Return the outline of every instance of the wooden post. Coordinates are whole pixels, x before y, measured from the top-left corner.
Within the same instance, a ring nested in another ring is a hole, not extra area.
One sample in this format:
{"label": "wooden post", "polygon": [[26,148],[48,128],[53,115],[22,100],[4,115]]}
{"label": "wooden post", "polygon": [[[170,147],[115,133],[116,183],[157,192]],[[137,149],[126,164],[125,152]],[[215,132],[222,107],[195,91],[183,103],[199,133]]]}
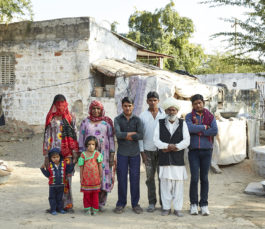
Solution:
{"label": "wooden post", "polygon": [[159,57],[158,66],[160,69],[163,69],[163,57]]}

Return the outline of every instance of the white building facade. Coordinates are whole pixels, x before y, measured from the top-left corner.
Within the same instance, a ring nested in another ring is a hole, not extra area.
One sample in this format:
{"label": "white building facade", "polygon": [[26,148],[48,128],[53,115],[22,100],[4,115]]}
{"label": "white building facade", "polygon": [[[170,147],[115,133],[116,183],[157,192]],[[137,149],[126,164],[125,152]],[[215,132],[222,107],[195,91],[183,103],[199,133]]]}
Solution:
{"label": "white building facade", "polygon": [[[30,125],[43,125],[48,111],[56,94],[63,94],[67,99],[70,109],[75,110],[77,105],[81,116],[85,116],[89,105],[94,84],[94,77],[90,69],[92,62],[99,59],[108,58],[126,59],[132,61],[136,60],[137,52],[138,48],[125,42],[106,29],[97,25],[93,18],[85,17],[81,18],[69,18],[35,22],[24,22],[14,23],[7,25],[0,25],[0,72],[0,94],[3,98],[2,105],[6,119],[13,120],[23,121]],[[104,105],[108,107],[110,103],[113,108],[114,98],[109,99],[103,99]],[[114,113],[110,115],[113,118],[116,114],[116,108]]]}

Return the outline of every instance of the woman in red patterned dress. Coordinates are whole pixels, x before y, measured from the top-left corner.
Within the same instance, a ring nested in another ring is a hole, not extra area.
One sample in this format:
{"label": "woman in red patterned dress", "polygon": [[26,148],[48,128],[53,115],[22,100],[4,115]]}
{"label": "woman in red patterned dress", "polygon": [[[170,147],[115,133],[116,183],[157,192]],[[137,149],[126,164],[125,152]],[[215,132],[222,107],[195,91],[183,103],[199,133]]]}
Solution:
{"label": "woman in red patterned dress", "polygon": [[[57,148],[61,149],[62,156],[66,164],[71,165],[77,162],[77,155],[79,150],[78,146],[76,130],[75,125],[75,119],[73,115],[69,112],[68,108],[68,104],[64,95],[58,94],[54,98],[51,108],[46,117],[43,148],[44,163],[48,169],[48,165],[49,167],[48,151],[53,148]],[[73,203],[71,187],[73,173],[67,175],[63,198],[64,209],[70,212],[73,212]]]}
{"label": "woman in red patterned dress", "polygon": [[84,209],[87,214],[95,215],[99,208],[99,194],[101,185],[102,171],[102,163],[103,157],[101,153],[96,150],[98,143],[97,138],[93,136],[88,136],[85,141],[85,145],[86,151],[82,152],[82,153],[78,161],[80,168],[80,176],[81,190],[84,194],[83,199]]}

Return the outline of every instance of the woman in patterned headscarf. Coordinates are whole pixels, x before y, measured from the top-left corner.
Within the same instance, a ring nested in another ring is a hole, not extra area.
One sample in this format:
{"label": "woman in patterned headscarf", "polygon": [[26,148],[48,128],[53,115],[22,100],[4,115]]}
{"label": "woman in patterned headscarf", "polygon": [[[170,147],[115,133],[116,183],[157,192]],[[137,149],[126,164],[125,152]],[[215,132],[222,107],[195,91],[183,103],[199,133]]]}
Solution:
{"label": "woman in patterned headscarf", "polygon": [[[51,107],[46,117],[45,129],[43,147],[43,154],[45,158],[44,162],[47,168],[49,166],[48,151],[52,148],[60,148],[64,159],[67,164],[76,163],[77,159],[78,147],[77,136],[75,126],[75,120],[73,116],[68,109],[68,102],[67,104],[66,99],[63,95],[59,94],[54,97],[54,100]],[[64,209],[72,213],[73,203],[71,187],[73,172],[72,174],[68,174],[64,190],[63,203],[64,201]]]}
{"label": "woman in patterned headscarf", "polygon": [[89,116],[83,120],[80,126],[79,143],[79,151],[85,151],[84,143],[87,136],[91,136],[91,135],[96,137],[98,141],[98,149],[103,156],[102,169],[103,171],[101,185],[101,190],[99,194],[99,207],[101,211],[106,202],[107,198],[107,193],[110,192],[113,186],[112,166],[114,165],[114,157],[115,149],[114,142],[113,123],[111,119],[105,115],[104,107],[101,102],[95,100],[91,102],[89,109]]}

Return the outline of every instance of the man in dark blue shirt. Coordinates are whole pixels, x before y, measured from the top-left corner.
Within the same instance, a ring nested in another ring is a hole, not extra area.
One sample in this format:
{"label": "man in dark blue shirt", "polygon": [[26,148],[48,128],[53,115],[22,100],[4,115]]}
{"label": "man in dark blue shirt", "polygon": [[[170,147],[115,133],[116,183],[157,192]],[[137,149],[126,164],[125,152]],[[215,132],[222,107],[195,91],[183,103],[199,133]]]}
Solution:
{"label": "man in dark blue shirt", "polygon": [[138,140],[143,140],[143,126],[141,120],[136,116],[132,114],[134,106],[133,104],[133,100],[125,96],[122,101],[122,105],[123,113],[116,117],[114,121],[115,133],[118,141],[117,164],[118,193],[118,200],[116,204],[116,208],[114,210],[115,213],[120,214],[124,212],[124,208],[127,203],[127,185],[128,169],[129,167],[130,183],[131,199],[131,203],[133,210],[137,215],[144,212],[138,203],[140,198],[140,189],[139,185],[140,177],[140,150]]}

